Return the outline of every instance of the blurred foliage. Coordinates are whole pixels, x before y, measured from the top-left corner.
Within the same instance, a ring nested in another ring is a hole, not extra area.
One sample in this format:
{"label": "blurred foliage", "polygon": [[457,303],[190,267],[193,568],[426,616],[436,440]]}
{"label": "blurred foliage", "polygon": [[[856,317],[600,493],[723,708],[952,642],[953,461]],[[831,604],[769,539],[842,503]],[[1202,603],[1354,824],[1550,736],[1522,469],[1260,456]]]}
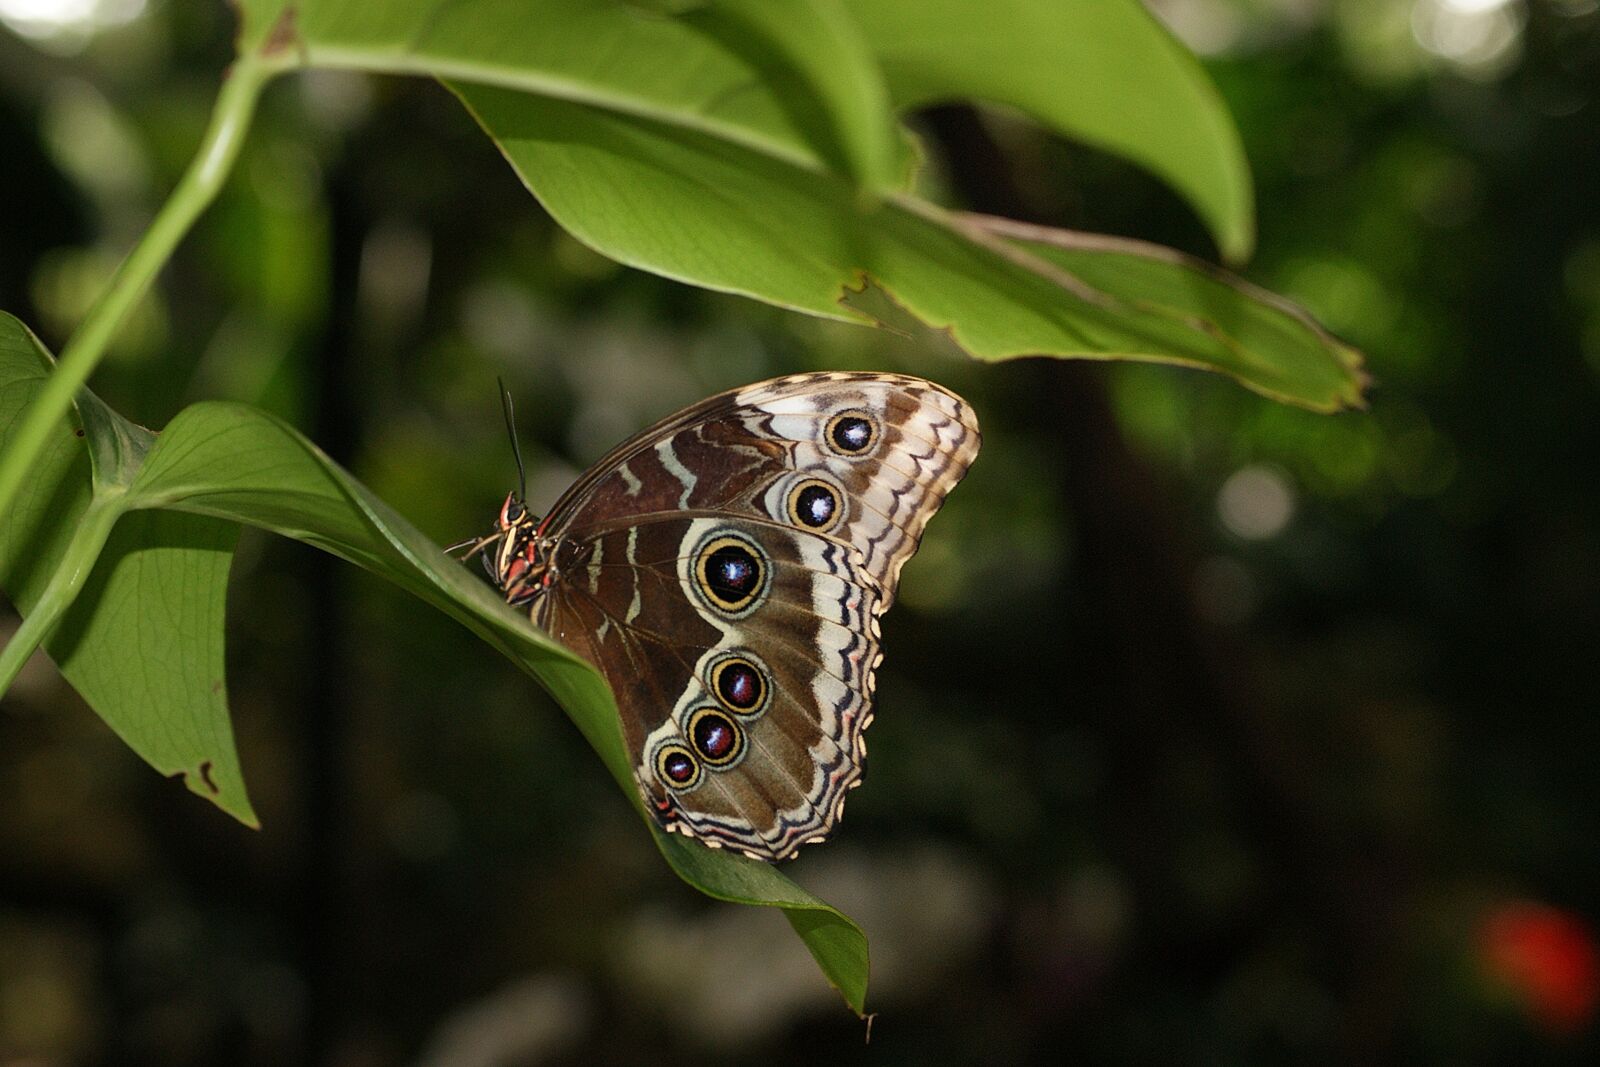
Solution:
{"label": "blurred foliage", "polygon": [[[1279,407],[1205,375],[1160,368],[976,367],[879,335],[671,284],[603,261],[556,230],[446,93],[425,83],[319,73],[273,87],[233,181],[95,380],[117,409],[155,426],[199,396],[260,402],[299,426],[441,543],[482,529],[513,476],[492,386],[499,372],[517,396],[536,507],[622,435],[712,391],[789,370],[849,367],[927,372],[973,400],[985,422],[985,454],[931,528],[888,624],[870,773],[837,840],[793,865],[798,878],[858,918],[873,939],[877,1022],[868,1048],[777,915],[709,906],[670,878],[579,736],[532,685],[463,630],[358,571],[247,530],[233,569],[228,635],[234,725],[264,831],[252,834],[150,774],[40,661],[0,706],[0,1062],[453,1064],[698,1058],[709,1062],[1137,1060],[1584,1062],[1593,1060],[1600,683],[1592,667],[1600,604],[1600,16],[1591,0],[1169,0],[1153,5],[1207,60],[1240,124],[1258,184],[1260,251],[1249,276],[1297,299],[1371,357],[1372,410],[1330,419]],[[0,223],[0,302],[56,343],[187,160],[230,46],[227,13],[208,5],[82,0],[83,21],[55,32],[0,0],[0,174],[16,208]],[[1130,166],[993,113],[982,126],[1042,221],[1147,238],[1209,256],[1204,227],[1175,196]],[[1102,390],[1114,435],[1081,437]],[[1126,564],[1135,547],[1166,564],[1147,581]],[[966,187],[934,143],[932,179]]]}

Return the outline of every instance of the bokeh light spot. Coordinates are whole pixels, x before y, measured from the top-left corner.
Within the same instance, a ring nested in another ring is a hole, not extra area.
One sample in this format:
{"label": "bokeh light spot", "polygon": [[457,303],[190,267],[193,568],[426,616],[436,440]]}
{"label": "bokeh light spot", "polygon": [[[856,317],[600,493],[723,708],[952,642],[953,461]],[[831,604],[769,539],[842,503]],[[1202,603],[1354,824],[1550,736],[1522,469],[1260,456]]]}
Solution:
{"label": "bokeh light spot", "polygon": [[1240,469],[1228,478],[1218,493],[1217,502],[1218,515],[1225,528],[1236,536],[1249,540],[1265,540],[1280,534],[1292,518],[1294,507],[1294,492],[1283,473],[1273,468],[1261,465],[1252,465]]}

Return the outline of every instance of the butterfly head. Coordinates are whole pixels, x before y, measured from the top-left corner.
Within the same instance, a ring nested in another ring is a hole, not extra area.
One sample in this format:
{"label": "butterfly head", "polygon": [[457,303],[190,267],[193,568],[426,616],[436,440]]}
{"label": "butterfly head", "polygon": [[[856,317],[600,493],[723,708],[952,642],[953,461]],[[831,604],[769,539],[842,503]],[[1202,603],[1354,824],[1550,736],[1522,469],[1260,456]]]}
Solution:
{"label": "butterfly head", "polygon": [[521,604],[533,599],[541,591],[548,568],[542,557],[538,517],[530,513],[514,491],[508,494],[497,516],[490,540],[495,546],[494,551],[484,553],[484,566],[490,577],[502,591],[510,604]]}

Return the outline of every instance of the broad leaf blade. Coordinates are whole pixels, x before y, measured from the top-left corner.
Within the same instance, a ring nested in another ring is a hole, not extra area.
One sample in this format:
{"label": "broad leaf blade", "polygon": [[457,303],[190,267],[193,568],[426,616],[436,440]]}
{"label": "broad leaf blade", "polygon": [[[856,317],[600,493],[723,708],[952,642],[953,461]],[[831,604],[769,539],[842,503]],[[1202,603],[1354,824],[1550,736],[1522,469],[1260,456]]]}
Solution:
{"label": "broad leaf blade", "polygon": [[780,874],[781,883],[770,877],[778,873],[770,865],[722,850],[712,850],[677,835],[667,834],[653,827],[659,849],[682,878],[713,898],[740,903],[768,903],[784,907],[785,915],[830,982],[857,1014],[864,1014],[869,968],[868,942],[859,927],[836,909],[825,905]]}
{"label": "broad leaf blade", "polygon": [[258,410],[235,404],[202,402],[181,412],[163,433],[130,493],[138,507],[175,509],[250,524],[315,544],[390,580],[457,619],[541,682],[555,697],[590,742],[655,835],[659,849],[681,878],[706,894],[726,901],[783,907],[826,975],[858,1013],[864,1010],[867,953],[864,935],[848,918],[794,884],[774,867],[662,833],[642,809],[613,698],[605,682],[588,664],[538,630],[474,576],[287,425]]}
{"label": "broad leaf blade", "polygon": [[103,720],[149,764],[166,775],[181,776],[188,788],[252,828],[260,824],[249,802],[232,735],[225,688],[224,631],[227,582],[239,528],[234,524],[182,513],[136,512],[120,518],[90,578],[46,647],[66,678]]}
{"label": "broad leaf blade", "polygon": [[[1359,352],[1326,332],[1303,308],[1243,281],[1203,261],[1152,243],[1035,226],[995,217],[965,216],[963,220],[1103,291],[1114,292],[1132,304],[1176,318],[1188,316],[1206,322],[1211,346],[1210,365],[1276,399],[1302,403],[1307,391],[1332,398],[1323,410],[1362,406],[1362,390],[1368,382]],[[1279,353],[1277,361],[1262,360],[1258,353]]]}
{"label": "broad leaf blade", "polygon": [[269,53],[277,63],[452,78],[554,97],[703,132],[814,169],[841,167],[859,183],[889,182],[892,120],[878,73],[853,24],[827,8],[838,0],[791,0],[759,14],[755,0],[694,5],[682,17],[618,0],[241,0],[240,49]]}
{"label": "broad leaf blade", "polygon": [[[223,669],[224,598],[236,529],[195,515],[123,516],[78,597],[45,647],[71,685],[133,750],[163,774],[183,776],[188,787],[249,826],[256,823],[240,771],[227,711]],[[59,563],[69,535],[95,493],[121,493],[117,480],[131,473],[150,436],[88,396],[80,401],[85,438],[67,421],[35,466],[15,508],[0,520],[0,586],[24,615],[31,611]],[[49,372],[52,362],[34,336],[14,317],[0,313],[0,445]],[[97,456],[96,477],[91,477],[90,451]]]}
{"label": "broad leaf blade", "polygon": [[882,75],[859,29],[838,0],[718,0],[684,14],[684,22],[702,28],[763,71],[779,100],[791,106],[794,122],[808,131],[808,140],[838,172],[851,175],[868,188],[883,189],[895,186],[901,169],[896,162],[897,136]]}
{"label": "broad leaf blade", "polygon": [[1254,242],[1253,190],[1240,138],[1223,101],[1196,59],[1133,0],[855,0],[850,9],[879,61],[897,108],[961,99],[982,100],[1012,106],[1062,134],[1122,156],[1147,168],[1183,195],[1211,229],[1225,258],[1236,263],[1248,257]]}
{"label": "broad leaf blade", "polygon": [[[1079,273],[980,222],[907,196],[891,196],[872,209],[861,205],[848,185],[714,139],[655,122],[485,87],[453,85],[551,215],[579,239],[621,262],[677,279],[829,317],[860,319],[860,311],[840,303],[867,278],[922,322],[945,331],[976,359],[997,360],[1032,355],[1133,359],[1189,365],[1225,372],[1260,393],[1320,411],[1358,404],[1362,380],[1351,353],[1301,316],[1282,319],[1282,329],[1229,338],[1224,323],[1256,317],[1258,305],[1281,303],[1218,272],[1219,285],[1196,286],[1196,272],[1184,262],[1145,257],[1136,280],[1116,267],[1126,257],[1089,248],[1076,251],[1095,268]],[[1157,284],[1167,299],[1148,300],[1149,286]]]}

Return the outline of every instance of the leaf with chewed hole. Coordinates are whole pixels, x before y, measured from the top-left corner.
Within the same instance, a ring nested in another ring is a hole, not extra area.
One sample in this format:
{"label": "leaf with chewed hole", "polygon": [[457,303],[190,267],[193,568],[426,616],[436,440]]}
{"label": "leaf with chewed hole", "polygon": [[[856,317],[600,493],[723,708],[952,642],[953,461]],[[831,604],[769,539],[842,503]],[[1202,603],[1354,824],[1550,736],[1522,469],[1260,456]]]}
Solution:
{"label": "leaf with chewed hole", "polygon": [[[43,646],[71,685],[132,749],[161,773],[182,777],[190,788],[245,824],[256,825],[236,755],[226,703],[223,667],[224,597],[237,527],[200,516],[171,513],[127,514],[127,482],[141,463],[151,436],[87,395],[80,399],[79,426],[65,420],[32,470],[16,505],[0,521],[0,586],[25,618],[41,606],[60,617]],[[53,362],[36,339],[18,319],[0,312],[0,449],[21,413],[43,383]],[[74,537],[97,521],[105,523],[110,535],[84,560],[73,557]],[[73,582],[62,582],[62,570],[85,569]]]}

